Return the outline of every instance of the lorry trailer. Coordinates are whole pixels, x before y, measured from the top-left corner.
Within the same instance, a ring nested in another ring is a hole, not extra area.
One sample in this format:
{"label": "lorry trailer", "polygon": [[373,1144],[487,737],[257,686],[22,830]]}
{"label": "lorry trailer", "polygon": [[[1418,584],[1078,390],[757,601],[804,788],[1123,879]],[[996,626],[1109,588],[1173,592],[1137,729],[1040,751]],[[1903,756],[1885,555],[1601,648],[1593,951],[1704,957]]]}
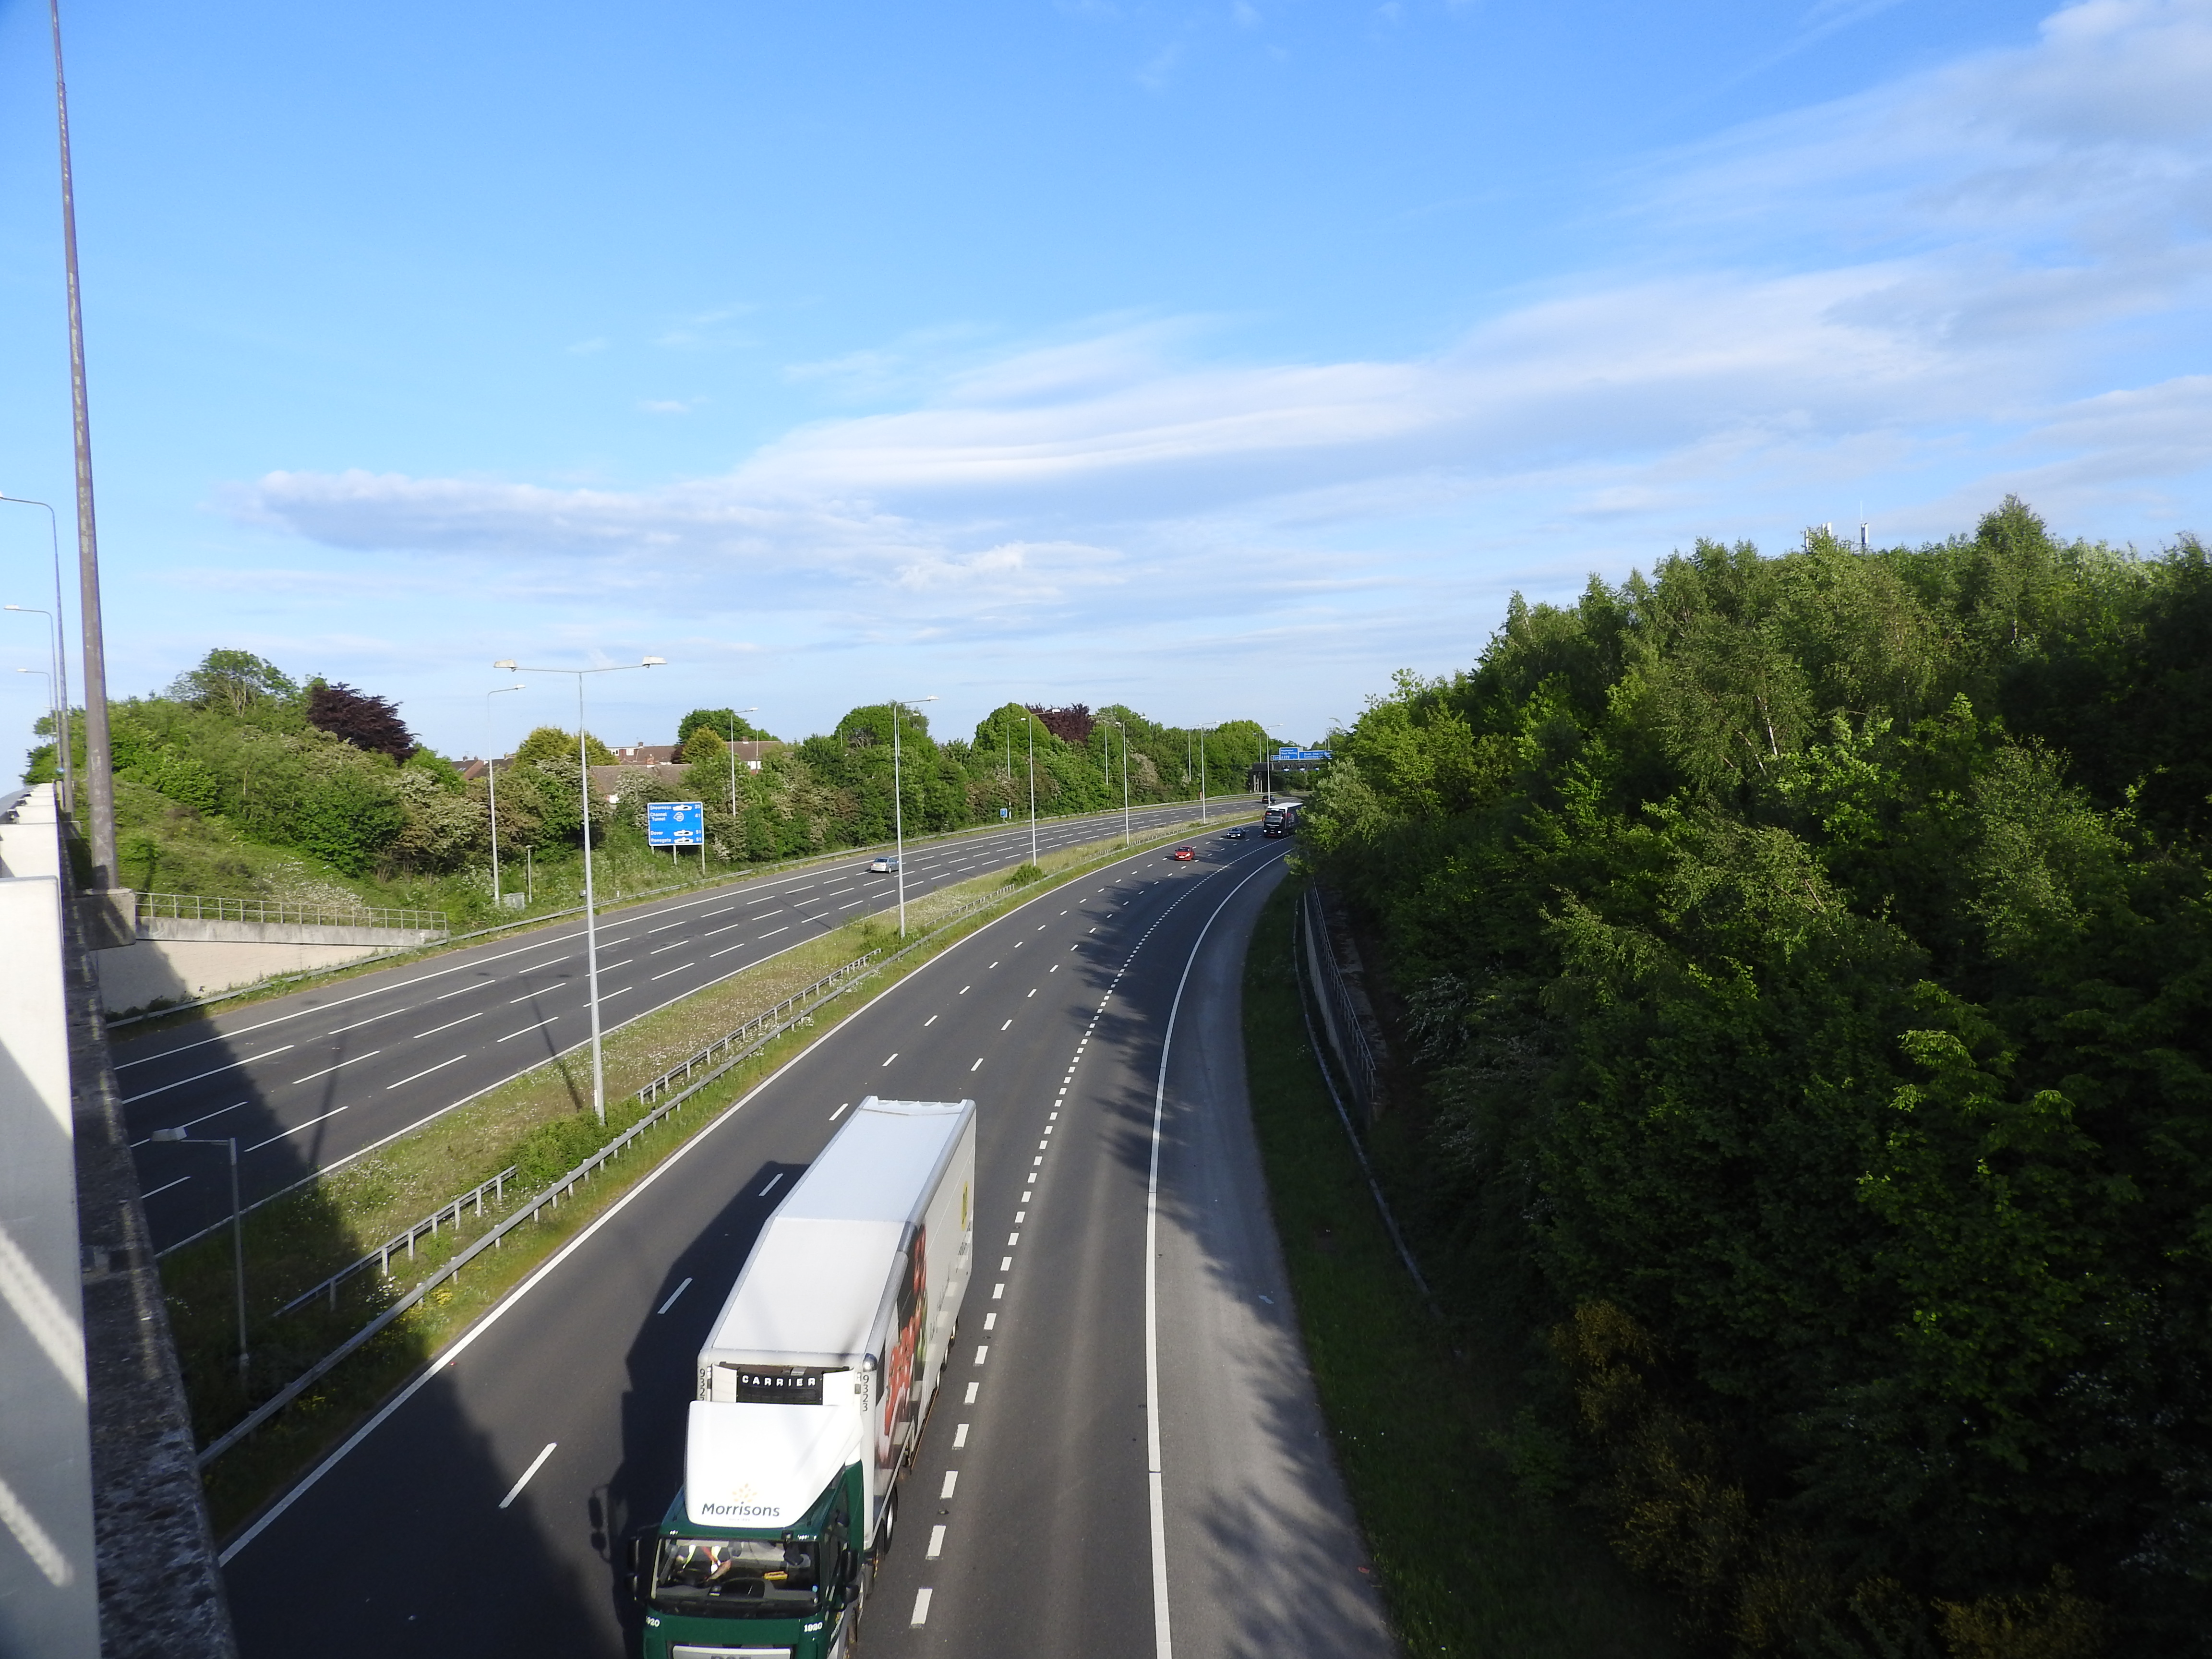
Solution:
{"label": "lorry trailer", "polygon": [[1301,805],[1297,801],[1279,799],[1265,811],[1262,822],[1262,836],[1267,838],[1280,838],[1294,834],[1297,828]]}
{"label": "lorry trailer", "polygon": [[892,1101],[867,1097],[782,1201],[762,1231],[697,1358],[695,1397],[688,1407],[684,1480],[656,1531],[631,1545],[631,1589],[644,1606],[644,1659],[712,1659],[738,1654],[789,1659],[840,1659],[850,1648],[872,1567],[895,1529],[898,1487],[943,1376],[971,1271],[976,1103]]}

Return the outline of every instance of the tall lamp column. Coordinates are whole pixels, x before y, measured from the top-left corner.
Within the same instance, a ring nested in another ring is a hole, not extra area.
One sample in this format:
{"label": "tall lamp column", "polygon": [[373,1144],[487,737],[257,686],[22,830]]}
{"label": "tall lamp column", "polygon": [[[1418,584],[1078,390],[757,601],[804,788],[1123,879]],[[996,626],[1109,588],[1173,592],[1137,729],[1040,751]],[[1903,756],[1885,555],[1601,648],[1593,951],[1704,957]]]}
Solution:
{"label": "tall lamp column", "polygon": [[592,674],[665,665],[666,659],[648,655],[636,664],[614,665],[599,669],[525,668],[511,659],[495,662],[494,666],[503,671],[571,674],[576,678],[579,700],[579,733],[580,793],[582,814],[581,831],[585,878],[585,905],[594,1116],[602,1127],[605,1121],[605,1091],[596,939],[596,917],[591,846],[591,801],[585,706],[585,678]]}

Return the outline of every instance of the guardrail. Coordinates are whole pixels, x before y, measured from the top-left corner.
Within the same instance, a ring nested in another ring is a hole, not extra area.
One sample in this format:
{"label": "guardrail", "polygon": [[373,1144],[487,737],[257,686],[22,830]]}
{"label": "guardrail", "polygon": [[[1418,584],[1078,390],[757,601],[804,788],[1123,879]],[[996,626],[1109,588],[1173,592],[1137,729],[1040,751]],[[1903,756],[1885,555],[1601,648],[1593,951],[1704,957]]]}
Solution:
{"label": "guardrail", "polygon": [[718,1056],[726,1057],[734,1046],[758,1037],[770,1027],[781,1031],[785,1017],[821,1000],[875,960],[879,952],[872,951],[843,965],[738,1027],[642,1086],[636,1096],[641,1103],[649,1103],[669,1088],[688,1082],[696,1070],[714,1064]]}
{"label": "guardrail", "polygon": [[360,927],[449,933],[448,913],[433,909],[359,907],[343,908],[289,904],[272,901],[143,892],[137,894],[137,918],[141,921],[169,919],[283,925]]}
{"label": "guardrail", "polygon": [[1347,994],[1321,906],[1317,887],[1309,884],[1301,898],[1304,937],[1313,961],[1315,990],[1322,1005],[1323,1023],[1347,1078],[1351,1090],[1367,1120],[1372,1122],[1380,1097],[1381,1073],[1360,1017]]}
{"label": "guardrail", "polygon": [[459,1228],[461,1209],[473,1202],[476,1217],[483,1216],[484,1194],[492,1192],[495,1207],[503,1209],[504,1182],[519,1173],[519,1166],[510,1166],[345,1267],[277,1310],[277,1317],[289,1314],[320,1296],[326,1296],[334,1309],[337,1285],[346,1279],[376,1261],[381,1277],[390,1278],[390,1257],[404,1247],[409,1261],[415,1260],[416,1241],[426,1233],[434,1238],[442,1223]]}

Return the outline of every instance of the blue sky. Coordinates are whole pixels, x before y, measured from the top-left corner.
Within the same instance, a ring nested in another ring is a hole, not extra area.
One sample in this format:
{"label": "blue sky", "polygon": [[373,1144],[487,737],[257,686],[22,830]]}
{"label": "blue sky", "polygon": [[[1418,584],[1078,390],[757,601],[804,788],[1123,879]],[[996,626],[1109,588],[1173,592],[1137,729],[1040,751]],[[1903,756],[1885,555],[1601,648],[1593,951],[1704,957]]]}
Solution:
{"label": "blue sky", "polygon": [[[149,690],[218,644],[388,694],[441,750],[479,751],[493,658],[575,664],[665,655],[671,670],[600,680],[593,726],[611,740],[665,740],[684,708],[733,702],[797,736],[871,697],[934,693],[940,733],[1006,699],[1130,702],[1170,722],[1253,716],[1301,738],[1351,716],[1396,667],[1446,672],[1479,653],[1511,590],[1559,598],[1707,535],[1788,545],[1807,523],[1869,521],[1881,542],[1941,538],[2014,489],[2067,532],[2153,546],[2211,523],[2212,3],[1713,5],[1294,3],[707,4],[190,8],[65,4],[112,690]],[[66,502],[72,483],[45,14],[0,9],[0,490]],[[0,584],[17,604],[46,589],[43,522],[0,514]],[[23,728],[37,681],[0,672],[0,727]],[[501,715],[558,720],[563,694],[544,679]],[[0,669],[44,660],[21,618]]]}

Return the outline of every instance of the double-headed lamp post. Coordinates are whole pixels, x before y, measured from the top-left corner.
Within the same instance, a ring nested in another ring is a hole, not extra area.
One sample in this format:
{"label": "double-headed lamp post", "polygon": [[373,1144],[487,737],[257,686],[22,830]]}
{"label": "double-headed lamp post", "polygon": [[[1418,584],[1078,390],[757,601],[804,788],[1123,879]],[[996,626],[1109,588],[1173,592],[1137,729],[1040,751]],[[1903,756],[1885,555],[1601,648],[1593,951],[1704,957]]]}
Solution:
{"label": "double-headed lamp post", "polygon": [[527,688],[522,683],[495,689],[486,693],[487,712],[487,749],[486,769],[489,795],[491,853],[495,908],[501,907],[501,875],[496,813],[496,745],[492,737],[490,698],[498,695],[520,691]]}
{"label": "double-headed lamp post", "polygon": [[75,811],[73,746],[69,732],[70,698],[61,566],[58,552],[58,523],[53,507],[45,501],[0,495],[0,504],[24,505],[45,510],[49,520],[55,598],[53,650],[56,681],[64,726],[57,734],[61,756],[65,809]]}
{"label": "double-headed lamp post", "polygon": [[48,652],[52,671],[48,677],[50,700],[52,703],[58,775],[63,783],[62,802],[65,811],[73,807],[73,760],[67,738],[67,683],[58,612],[47,612],[42,609],[8,604],[3,607],[6,611],[41,616],[50,623]]}
{"label": "double-headed lamp post", "polygon": [[52,674],[47,671],[18,666],[15,672],[20,674],[36,674],[46,682],[46,697],[49,707],[49,714],[56,721],[57,742],[58,746],[60,729],[58,714],[54,706]]}
{"label": "double-headed lamp post", "polygon": [[586,675],[666,665],[665,658],[647,655],[639,663],[588,669],[521,667],[512,659],[495,662],[495,667],[507,672],[562,673],[576,677],[579,703],[579,754],[586,927],[587,971],[594,1114],[599,1124],[605,1123],[605,1095],[596,942],[595,900],[590,842],[591,802],[585,709],[584,680]]}
{"label": "double-headed lamp post", "polygon": [[[1112,726],[1120,731],[1122,741],[1125,809],[1124,843],[1125,848],[1130,844],[1132,836],[1131,825],[1127,738],[1125,723],[1117,719],[1103,715],[1098,717],[1103,722]],[[1110,748],[1109,757],[1110,764]]]}
{"label": "double-headed lamp post", "polygon": [[228,1157],[233,1222],[234,1283],[239,1346],[238,1360],[241,1388],[246,1384],[249,1359],[242,1243],[242,1212],[240,1198],[239,1156],[237,1139],[190,1138],[183,1127],[155,1129],[149,1138],[155,1142],[227,1147]]}
{"label": "double-headed lamp post", "polygon": [[900,936],[903,939],[906,936],[906,904],[904,889],[902,827],[902,792],[900,738],[900,711],[909,704],[937,701],[936,696],[933,695],[915,699],[894,700],[888,705],[891,714],[894,740],[895,865],[897,884]]}

